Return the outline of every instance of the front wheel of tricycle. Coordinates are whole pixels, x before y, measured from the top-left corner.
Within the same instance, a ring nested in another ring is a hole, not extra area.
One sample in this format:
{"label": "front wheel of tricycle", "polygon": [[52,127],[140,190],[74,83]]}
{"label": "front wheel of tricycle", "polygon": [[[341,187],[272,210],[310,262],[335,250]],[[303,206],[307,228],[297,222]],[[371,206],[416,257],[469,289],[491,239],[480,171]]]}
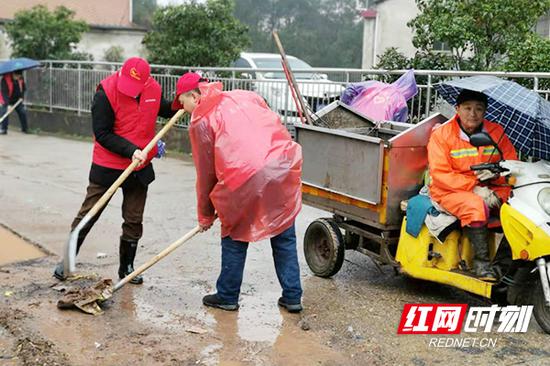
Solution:
{"label": "front wheel of tricycle", "polygon": [[331,219],[317,219],[309,225],[306,231],[304,239],[304,252],[306,261],[309,267],[314,274],[320,277],[331,277],[339,271],[344,261],[345,246],[341,232],[336,223]]}
{"label": "front wheel of tricycle", "polygon": [[531,302],[534,306],[533,310],[535,318],[540,327],[548,334],[550,334],[550,307],[546,305],[542,285],[540,279],[538,279],[536,284],[533,288],[531,296]]}

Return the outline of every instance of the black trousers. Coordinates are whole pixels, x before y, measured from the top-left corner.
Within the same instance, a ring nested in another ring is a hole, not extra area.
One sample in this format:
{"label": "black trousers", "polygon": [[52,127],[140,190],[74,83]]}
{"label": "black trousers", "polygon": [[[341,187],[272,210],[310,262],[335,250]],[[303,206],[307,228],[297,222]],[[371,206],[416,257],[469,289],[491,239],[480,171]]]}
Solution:
{"label": "black trousers", "polygon": [[[129,177],[124,183],[121,188],[123,192],[122,215],[123,220],[122,229],[122,239],[138,241],[141,237],[143,232],[143,227],[142,223],[147,194],[147,188],[134,177]],[[87,188],[87,194],[77,215],[73,221],[70,230],[74,230],[79,223],[101,197],[110,188],[91,182],[90,182]],[[101,215],[108,202],[80,232],[78,240],[79,247],[82,244],[85,238],[95,223]]]}

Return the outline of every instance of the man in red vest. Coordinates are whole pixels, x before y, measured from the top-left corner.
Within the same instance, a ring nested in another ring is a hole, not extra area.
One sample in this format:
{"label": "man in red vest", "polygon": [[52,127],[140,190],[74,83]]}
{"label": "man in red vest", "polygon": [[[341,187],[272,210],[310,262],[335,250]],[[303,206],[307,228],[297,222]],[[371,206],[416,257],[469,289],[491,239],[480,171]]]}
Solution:
{"label": "man in red vest", "polygon": [[[0,118],[8,111],[8,105],[14,105],[19,99],[23,99],[26,88],[24,80],[21,72],[16,72],[3,75],[0,87]],[[22,102],[14,109],[17,113],[20,121],[22,133],[27,133],[28,129],[26,111]],[[0,135],[4,135],[7,134],[9,119],[7,116],[2,122],[0,128]]]}
{"label": "man in red vest", "polygon": [[[70,228],[74,230],[81,220],[127,167],[131,164],[132,160],[137,160],[141,163],[121,186],[123,193],[122,214],[123,220],[119,256],[120,254],[119,278],[123,278],[133,271],[133,264],[139,240],[142,235],[142,221],[148,186],[155,178],[153,167],[150,160],[158,154],[156,147],[147,155],[141,151],[154,137],[157,116],[169,118],[176,114],[171,108],[171,102],[164,100],[160,86],[150,75],[150,67],[146,60],[135,57],[127,60],[121,69],[101,81],[97,88],[92,104],[92,122],[95,139],[93,151],[93,159],[89,175],[89,183],[84,201]],[[77,243],[77,253],[88,233],[101,214],[101,210],[80,232]],[[54,272],[54,276],[63,280],[63,266],[59,263]],[[143,278],[139,275],[130,282],[137,285],[143,283]]]}

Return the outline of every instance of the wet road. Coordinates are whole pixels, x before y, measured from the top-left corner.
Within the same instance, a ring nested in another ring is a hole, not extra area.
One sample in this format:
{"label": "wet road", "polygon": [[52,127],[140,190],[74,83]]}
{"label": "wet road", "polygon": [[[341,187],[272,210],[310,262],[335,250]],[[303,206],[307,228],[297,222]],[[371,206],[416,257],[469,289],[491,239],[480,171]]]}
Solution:
{"label": "wet road", "polygon": [[[404,303],[484,303],[459,291],[439,285],[415,281],[398,276],[386,267],[381,273],[366,256],[348,251],[343,268],[333,279],[322,279],[312,276],[303,258],[302,239],[307,225],[316,218],[330,215],[305,206],[297,221],[297,231],[306,310],[300,315],[287,314],[275,305],[280,292],[267,242],[255,243],[249,248],[239,312],[232,313],[204,308],[201,303],[202,296],[212,291],[218,274],[220,261],[219,226],[197,236],[148,271],[143,286],[127,286],[115,295],[102,316],[94,317],[71,311],[60,311],[54,306],[60,295],[49,287],[57,282],[51,278],[51,268],[59,258],[53,255],[30,262],[0,267],[0,345],[0,364],[25,364],[25,356],[13,361],[15,345],[27,338],[45,342],[45,355],[61,363],[81,365],[107,364],[126,365],[192,365],[297,365],[400,364],[404,365],[459,364],[550,364],[550,348],[548,338],[533,321],[527,334],[511,335],[478,333],[473,336],[497,338],[497,346],[488,348],[429,348],[429,336],[397,336],[396,331]],[[52,253],[60,255],[69,233],[69,226],[84,197],[92,147],[92,143],[45,136],[23,135],[10,131],[9,135],[0,137],[0,223]],[[195,226],[194,168],[189,158],[175,159],[168,158],[155,162],[156,180],[150,187],[137,263],[142,263]],[[90,234],[78,258],[78,270],[84,273],[94,272],[105,277],[115,277],[118,264],[118,240],[121,222],[121,195],[117,193]]]}

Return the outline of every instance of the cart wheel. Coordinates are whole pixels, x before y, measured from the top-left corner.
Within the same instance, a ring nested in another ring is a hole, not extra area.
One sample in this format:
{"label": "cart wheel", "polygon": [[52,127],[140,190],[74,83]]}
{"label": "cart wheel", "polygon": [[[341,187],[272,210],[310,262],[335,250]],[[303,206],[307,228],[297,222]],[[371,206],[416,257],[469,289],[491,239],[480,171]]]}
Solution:
{"label": "cart wheel", "polygon": [[541,282],[538,278],[536,286],[533,287],[532,292],[531,302],[534,306],[533,311],[538,324],[547,334],[550,334],[550,307],[546,306]]}
{"label": "cart wheel", "polygon": [[304,239],[304,252],[307,264],[314,274],[320,277],[331,277],[339,271],[344,261],[344,257],[345,247],[341,232],[337,225],[330,219],[318,219],[310,224],[306,231]]}

